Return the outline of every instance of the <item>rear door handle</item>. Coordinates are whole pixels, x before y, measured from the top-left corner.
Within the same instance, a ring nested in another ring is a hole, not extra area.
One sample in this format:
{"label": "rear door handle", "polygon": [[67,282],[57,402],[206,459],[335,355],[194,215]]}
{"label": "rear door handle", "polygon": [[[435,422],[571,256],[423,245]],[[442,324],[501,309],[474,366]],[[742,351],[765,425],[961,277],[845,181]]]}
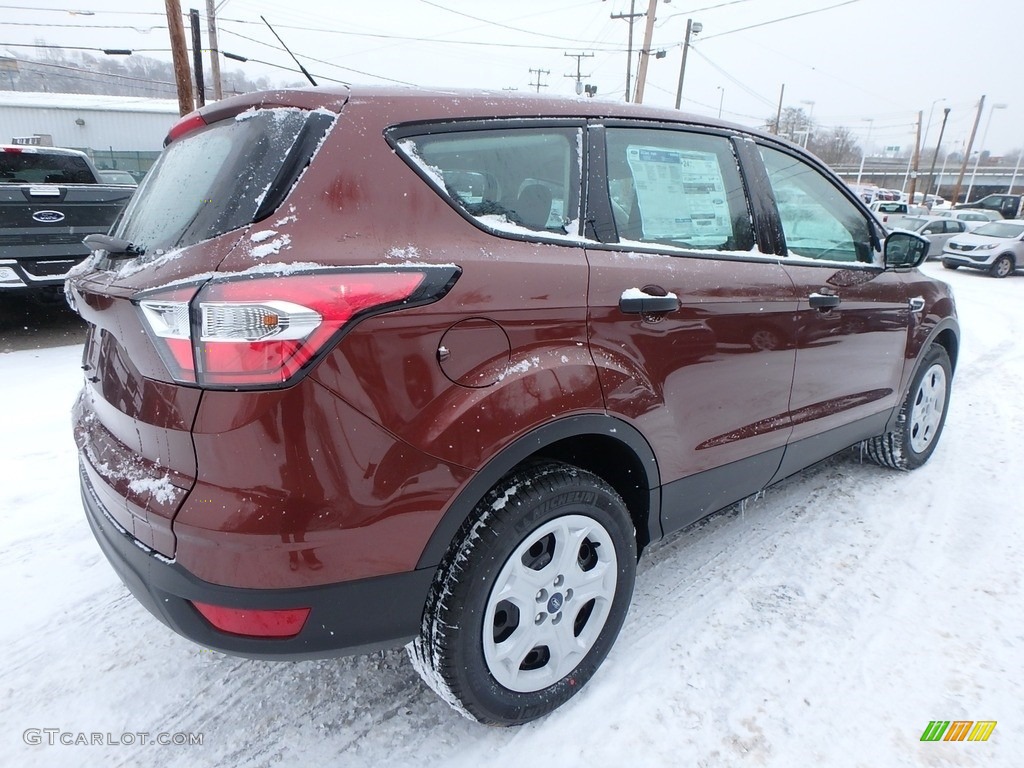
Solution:
{"label": "rear door handle", "polygon": [[811,308],[823,310],[831,309],[837,307],[841,303],[841,299],[838,295],[832,294],[824,294],[816,292],[809,295],[809,304]]}
{"label": "rear door handle", "polygon": [[649,291],[652,287],[646,287],[641,290],[633,289],[623,292],[620,298],[619,305],[620,311],[626,314],[652,315],[673,312],[679,309],[679,300],[675,294],[666,292],[665,295],[652,295]]}

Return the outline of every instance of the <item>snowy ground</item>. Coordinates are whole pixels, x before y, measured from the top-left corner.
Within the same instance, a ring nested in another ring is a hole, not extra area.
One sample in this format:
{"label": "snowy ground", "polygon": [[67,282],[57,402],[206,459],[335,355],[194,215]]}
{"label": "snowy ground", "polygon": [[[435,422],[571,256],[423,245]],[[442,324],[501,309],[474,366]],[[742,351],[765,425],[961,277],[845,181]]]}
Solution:
{"label": "snowy ground", "polygon": [[[78,346],[0,354],[0,468],[0,575],[7,618],[0,623],[4,660],[0,691],[0,765],[20,766],[374,766],[521,766],[525,760],[551,766],[1020,766],[1024,747],[1024,662],[1022,427],[1024,423],[1024,276],[1002,280],[926,266],[955,286],[963,327],[963,350],[944,439],[929,465],[912,474],[896,473],[860,463],[855,452],[843,454],[650,550],[640,565],[634,602],[618,642],[597,676],[579,696],[545,720],[514,730],[476,726],[449,709],[419,681],[403,651],[323,662],[271,663],[236,659],[205,651],[171,633],[131,598],[101,554],[81,513],[68,412],[80,382]],[[989,742],[919,742],[930,720],[998,720]],[[23,743],[26,729],[49,729],[135,744],[60,745]],[[202,733],[202,746],[140,746],[141,734]]]}

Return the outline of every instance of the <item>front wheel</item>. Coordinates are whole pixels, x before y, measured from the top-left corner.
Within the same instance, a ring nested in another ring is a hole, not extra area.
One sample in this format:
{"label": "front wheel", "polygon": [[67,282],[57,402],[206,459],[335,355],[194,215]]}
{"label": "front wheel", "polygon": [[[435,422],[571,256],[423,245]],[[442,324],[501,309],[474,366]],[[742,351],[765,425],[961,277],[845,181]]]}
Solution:
{"label": "front wheel", "polygon": [[926,352],[901,407],[894,431],[864,441],[863,446],[866,453],[876,463],[893,468],[905,470],[915,469],[925,463],[934,451],[944,426],[951,390],[952,371],[948,354],[942,346],[933,343]]}
{"label": "front wheel", "polygon": [[993,277],[1000,278],[1005,278],[1014,272],[1015,267],[1013,259],[1011,256],[1005,254],[997,258],[990,268],[990,273]]}
{"label": "front wheel", "polygon": [[415,668],[441,697],[472,718],[487,724],[516,725],[544,716],[572,697],[590,679],[609,651],[624,621],[633,589],[636,561],[635,531],[623,501],[611,487],[595,474],[564,464],[552,462],[516,470],[496,485],[475,508],[439,567],[425,610],[420,635],[408,649]]}
{"label": "front wheel", "polygon": [[942,263],[943,267],[950,270],[954,270],[958,269],[960,265],[956,263],[944,260]]}

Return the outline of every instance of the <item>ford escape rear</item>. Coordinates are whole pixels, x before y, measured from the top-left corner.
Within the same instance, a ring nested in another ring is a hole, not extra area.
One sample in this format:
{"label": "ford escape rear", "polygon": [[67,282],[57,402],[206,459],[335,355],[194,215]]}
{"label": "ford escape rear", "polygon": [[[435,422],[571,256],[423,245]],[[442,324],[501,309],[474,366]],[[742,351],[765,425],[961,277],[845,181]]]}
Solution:
{"label": "ford escape rear", "polygon": [[68,282],[68,297],[89,324],[84,387],[73,412],[86,514],[105,553],[135,596],[173,629],[213,649],[256,658],[309,658],[409,643],[414,665],[444,698],[481,722],[515,724],[545,715],[579,690],[604,659],[628,611],[638,553],[645,545],[858,442],[880,463],[908,470],[928,460],[942,431],[959,344],[953,300],[945,286],[918,273],[927,243],[909,232],[884,235],[864,206],[813,157],[773,137],[651,108],[503,95],[354,88],[285,91],[230,98],[183,119],[113,233],[90,241],[96,253]]}

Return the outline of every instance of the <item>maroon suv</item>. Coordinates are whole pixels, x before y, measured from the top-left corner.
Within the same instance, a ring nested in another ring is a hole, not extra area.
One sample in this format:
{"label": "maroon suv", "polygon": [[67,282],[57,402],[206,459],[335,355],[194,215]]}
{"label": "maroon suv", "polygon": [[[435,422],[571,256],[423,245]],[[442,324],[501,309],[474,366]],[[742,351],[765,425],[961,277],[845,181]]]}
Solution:
{"label": "maroon suv", "polygon": [[269,92],[228,99],[189,115],[171,130],[164,152],[109,235],[90,236],[94,256],[68,280],[68,299],[90,325],[83,361],[86,383],[73,412],[85,509],[101,547],[133,594],[172,629],[212,649],[255,658],[310,658],[410,643],[413,664],[444,698],[483,723],[523,723],[559,707],[591,677],[614,641],[628,609],[638,554],[645,545],[858,442],[878,462],[909,470],[929,459],[942,430],[959,343],[953,300],[946,286],[916,271],[928,244],[912,233],[883,233],[862,203],[821,163],[790,143],[728,124],[630,105],[493,94],[338,88]]}

